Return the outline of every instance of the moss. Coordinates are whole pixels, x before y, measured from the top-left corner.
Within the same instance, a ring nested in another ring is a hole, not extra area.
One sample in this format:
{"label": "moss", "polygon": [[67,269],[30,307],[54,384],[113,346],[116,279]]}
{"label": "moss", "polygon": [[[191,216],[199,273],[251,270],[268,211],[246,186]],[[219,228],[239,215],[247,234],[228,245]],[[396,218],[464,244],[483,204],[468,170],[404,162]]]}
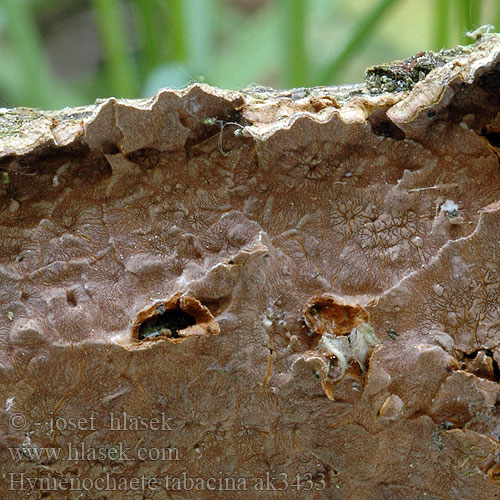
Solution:
{"label": "moss", "polygon": [[407,59],[400,61],[395,61],[368,68],[365,73],[365,80],[368,91],[372,94],[391,93],[406,91],[411,90],[419,81],[423,79],[434,69],[442,66],[451,60],[470,53],[471,47],[459,47],[453,49],[440,51],[436,53],[432,52],[421,52]]}

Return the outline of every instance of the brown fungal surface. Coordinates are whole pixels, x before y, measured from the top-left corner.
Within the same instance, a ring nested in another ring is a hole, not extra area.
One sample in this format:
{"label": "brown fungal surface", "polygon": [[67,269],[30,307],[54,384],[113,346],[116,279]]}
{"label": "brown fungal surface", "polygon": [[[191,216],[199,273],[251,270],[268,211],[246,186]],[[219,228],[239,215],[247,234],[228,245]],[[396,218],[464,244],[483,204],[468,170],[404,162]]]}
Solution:
{"label": "brown fungal surface", "polygon": [[[109,99],[97,105],[60,111],[1,110],[0,125],[0,499],[265,499],[400,500],[404,499],[479,500],[500,498],[500,156],[500,38],[490,35],[472,46],[394,64],[370,70],[370,85],[278,91],[256,87],[235,93],[197,84],[180,91],[163,89],[150,99],[136,101]],[[377,74],[384,75],[384,88],[377,87]],[[414,73],[417,61],[426,71]]]}

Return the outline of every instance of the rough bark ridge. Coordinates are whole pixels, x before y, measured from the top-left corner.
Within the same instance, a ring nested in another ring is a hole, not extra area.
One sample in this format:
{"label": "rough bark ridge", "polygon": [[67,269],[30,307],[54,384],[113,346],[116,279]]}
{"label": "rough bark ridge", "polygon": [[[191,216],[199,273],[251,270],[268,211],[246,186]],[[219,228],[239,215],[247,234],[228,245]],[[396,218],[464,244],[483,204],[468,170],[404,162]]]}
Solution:
{"label": "rough bark ridge", "polygon": [[447,499],[478,500],[500,498],[500,271],[500,39],[493,35],[472,46],[441,54],[425,54],[368,72],[366,85],[281,91],[257,88],[232,93],[197,84],[180,91],[162,90],[152,99],[133,101],[109,99],[93,106],[59,111],[3,110],[0,119],[0,404],[2,498],[157,499]]}

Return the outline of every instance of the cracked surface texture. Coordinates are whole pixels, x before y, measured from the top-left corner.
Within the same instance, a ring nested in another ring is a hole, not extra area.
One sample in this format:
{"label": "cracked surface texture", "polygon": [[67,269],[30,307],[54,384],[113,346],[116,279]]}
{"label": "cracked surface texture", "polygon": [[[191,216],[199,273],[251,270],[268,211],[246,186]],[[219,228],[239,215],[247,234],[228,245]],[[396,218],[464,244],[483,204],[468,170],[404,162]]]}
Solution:
{"label": "cracked surface texture", "polygon": [[[60,484],[76,477],[92,480],[91,489],[72,492],[81,499],[232,499],[237,498],[365,500],[442,499],[478,500],[500,498],[500,154],[500,38],[491,36],[440,61],[407,92],[378,93],[363,86],[276,91],[258,88],[233,93],[197,84],[181,91],[161,90],[151,99],[136,101],[109,99],[93,106],[56,112],[5,109],[0,119],[0,438],[1,498],[71,498]],[[141,428],[113,428],[115,415],[142,420]],[[142,477],[158,479],[158,485],[134,490],[130,481]],[[99,478],[128,481],[127,488],[99,488]],[[196,479],[201,488],[172,487],[175,478]],[[60,449],[60,457],[33,456],[33,450]],[[76,460],[67,455],[71,447],[88,452]],[[155,419],[169,421],[165,430],[152,429]],[[397,71],[414,66],[397,63]]]}

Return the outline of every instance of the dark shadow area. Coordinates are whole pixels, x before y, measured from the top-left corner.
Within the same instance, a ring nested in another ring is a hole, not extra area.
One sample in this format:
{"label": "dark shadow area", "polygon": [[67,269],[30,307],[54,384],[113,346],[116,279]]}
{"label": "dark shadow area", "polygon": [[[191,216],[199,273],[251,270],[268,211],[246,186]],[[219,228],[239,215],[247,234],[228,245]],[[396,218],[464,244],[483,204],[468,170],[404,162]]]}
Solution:
{"label": "dark shadow area", "polygon": [[160,336],[165,336],[171,338],[179,338],[179,331],[189,327],[195,325],[196,321],[195,317],[178,308],[167,310],[158,315],[145,320],[139,327],[139,341],[146,339],[154,338]]}

